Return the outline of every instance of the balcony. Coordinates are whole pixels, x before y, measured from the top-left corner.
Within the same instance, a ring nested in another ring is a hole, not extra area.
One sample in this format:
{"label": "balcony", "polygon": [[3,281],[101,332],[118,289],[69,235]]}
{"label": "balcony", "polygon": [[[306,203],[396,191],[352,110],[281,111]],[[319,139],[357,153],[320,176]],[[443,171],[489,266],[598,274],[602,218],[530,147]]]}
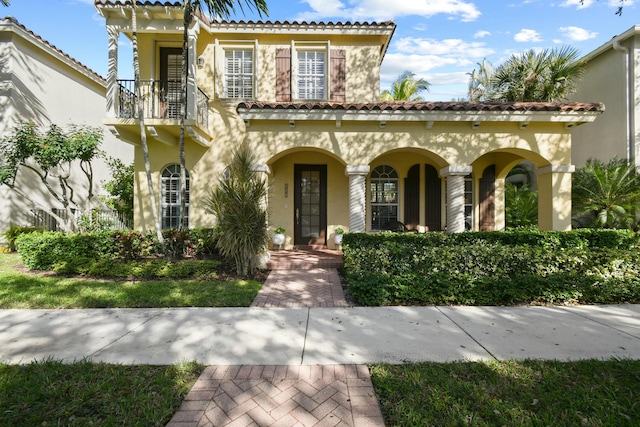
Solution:
{"label": "balcony", "polygon": [[[112,115],[104,121],[112,133],[122,140],[135,144],[140,142],[138,123],[140,102],[148,136],[168,145],[174,145],[179,137],[178,125],[181,115],[182,101],[181,80],[140,80],[140,100],[136,95],[134,80],[118,80],[114,91]],[[194,101],[189,95],[185,123],[186,137],[203,146],[208,146],[211,139],[208,129],[209,127],[208,96],[198,88],[196,88],[195,104],[190,104]]]}

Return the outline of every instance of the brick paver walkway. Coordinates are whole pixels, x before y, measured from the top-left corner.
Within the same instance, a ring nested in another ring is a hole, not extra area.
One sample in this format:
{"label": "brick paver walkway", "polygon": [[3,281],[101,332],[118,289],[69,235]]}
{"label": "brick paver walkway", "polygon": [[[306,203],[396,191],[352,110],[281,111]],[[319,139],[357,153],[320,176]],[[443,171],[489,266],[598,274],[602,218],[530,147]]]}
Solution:
{"label": "brick paver walkway", "polygon": [[[384,423],[371,381],[368,367],[361,365],[333,365],[245,366],[211,366],[206,368],[167,427],[278,426],[295,427],[384,427]],[[337,270],[342,264],[342,254],[335,251],[314,252],[304,251],[278,251],[272,253],[270,264],[271,271],[261,290],[253,302],[251,307],[348,307]]]}
{"label": "brick paver walkway", "polygon": [[336,268],[316,268],[307,270],[272,270],[250,307],[344,307],[348,306]]}
{"label": "brick paver walkway", "polygon": [[330,365],[326,366],[213,366],[206,368],[167,427],[278,426],[299,426],[303,427],[320,426],[384,427],[384,423],[370,378],[368,367],[361,365]]}

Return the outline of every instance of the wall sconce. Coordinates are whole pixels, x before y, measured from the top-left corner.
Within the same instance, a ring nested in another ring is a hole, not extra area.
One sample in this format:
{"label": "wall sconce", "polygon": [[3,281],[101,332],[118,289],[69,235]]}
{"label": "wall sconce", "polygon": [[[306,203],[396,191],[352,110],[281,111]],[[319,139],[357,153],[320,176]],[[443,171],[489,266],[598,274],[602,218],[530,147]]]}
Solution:
{"label": "wall sconce", "polygon": [[202,68],[204,66],[205,62],[205,58],[202,56],[198,56],[197,60],[197,64],[198,68]]}

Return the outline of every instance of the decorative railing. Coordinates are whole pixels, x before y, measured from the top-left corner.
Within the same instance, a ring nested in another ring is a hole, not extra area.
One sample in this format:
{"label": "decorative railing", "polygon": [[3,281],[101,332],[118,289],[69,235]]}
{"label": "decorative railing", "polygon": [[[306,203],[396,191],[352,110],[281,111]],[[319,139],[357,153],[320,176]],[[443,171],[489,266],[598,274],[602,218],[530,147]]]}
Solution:
{"label": "decorative railing", "polygon": [[[180,119],[182,97],[181,80],[140,80],[140,95],[142,99],[143,114],[145,118],[162,119]],[[138,118],[138,101],[136,96],[134,80],[118,80],[119,95],[118,112],[118,118]],[[209,99],[206,94],[198,88],[196,98],[196,119],[198,124],[206,129],[208,125],[208,103]]]}

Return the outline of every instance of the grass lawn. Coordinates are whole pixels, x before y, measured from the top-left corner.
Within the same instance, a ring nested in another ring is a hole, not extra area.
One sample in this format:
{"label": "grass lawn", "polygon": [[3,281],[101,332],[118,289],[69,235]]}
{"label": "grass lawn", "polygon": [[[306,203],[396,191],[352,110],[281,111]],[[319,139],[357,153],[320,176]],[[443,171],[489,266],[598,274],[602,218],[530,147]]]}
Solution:
{"label": "grass lawn", "polygon": [[19,308],[109,308],[114,307],[127,308],[174,307],[248,307],[261,287],[261,282],[253,280],[173,280],[151,281],[125,281],[93,280],[81,278],[72,278],[21,272],[16,267],[21,263],[20,255],[14,254],[0,254],[0,309]]}
{"label": "grass lawn", "polygon": [[0,364],[0,426],[164,426],[171,418],[204,368],[194,362],[171,366],[125,366],[82,361],[72,364],[64,364],[54,361],[44,361],[21,365],[10,365]]}
{"label": "grass lawn", "polygon": [[374,386],[380,401],[387,426],[585,426],[640,426],[640,361],[623,360],[566,362],[529,360],[525,361],[450,363],[445,364],[429,363],[406,365],[374,365],[370,367]]}

